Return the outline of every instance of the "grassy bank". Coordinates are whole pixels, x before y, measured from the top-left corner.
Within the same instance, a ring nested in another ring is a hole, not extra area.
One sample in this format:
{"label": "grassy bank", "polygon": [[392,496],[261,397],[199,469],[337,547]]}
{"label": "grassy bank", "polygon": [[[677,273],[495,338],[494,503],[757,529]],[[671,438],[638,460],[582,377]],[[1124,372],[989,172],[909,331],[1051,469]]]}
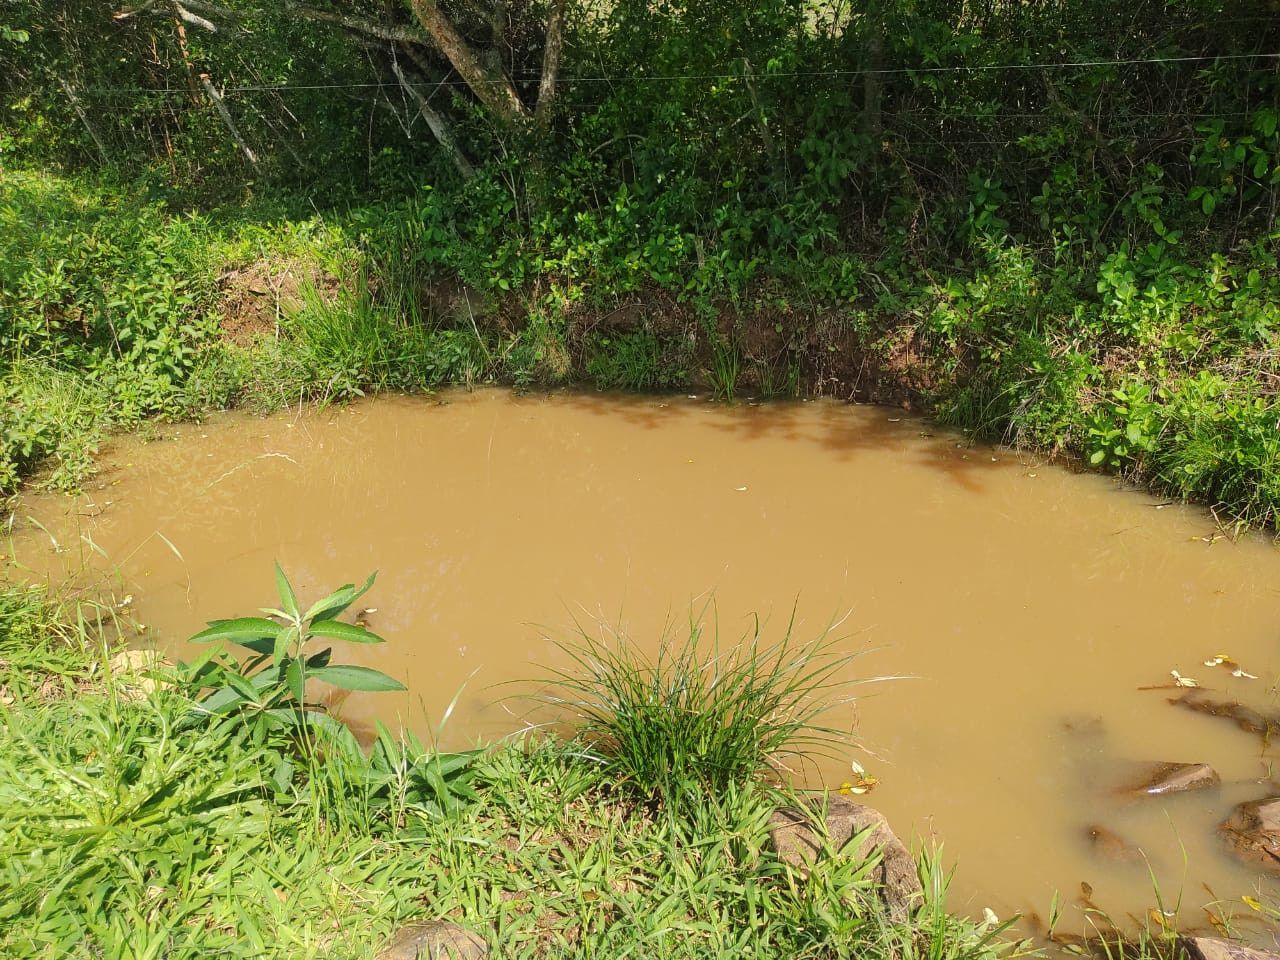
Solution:
{"label": "grassy bank", "polygon": [[[769,852],[768,815],[785,797],[744,766],[724,767],[719,751],[698,751],[691,740],[667,775],[717,789],[681,789],[682,802],[631,778],[627,749],[613,750],[597,728],[574,741],[529,736],[465,754],[442,755],[385,732],[369,751],[357,748],[273,678],[272,657],[232,707],[218,663],[242,677],[253,673],[218,656],[183,668],[117,652],[113,617],[91,603],[52,600],[34,589],[6,587],[0,601],[0,957],[370,957],[405,920],[446,918],[478,931],[506,957],[848,957],[944,960],[994,960],[1011,952],[989,925],[947,917],[941,904],[947,881],[936,861],[920,862],[926,893],[910,921],[889,918],[870,879],[874,864],[830,850],[806,881]],[[769,734],[769,720],[736,702],[738,730],[755,731],[765,752],[779,745]],[[357,631],[319,614],[302,618],[303,635]],[[218,629],[252,647],[242,620]],[[760,669],[762,690],[793,674]],[[732,753],[756,763],[740,732]],[[595,717],[616,734],[625,715]]]}
{"label": "grassy bank", "polygon": [[1280,439],[1275,398],[1280,369],[1275,341],[1280,298],[1275,238],[1262,236],[1225,254],[1119,249],[1102,258],[978,233],[946,271],[894,257],[812,252],[763,278],[726,288],[714,263],[666,274],[639,223],[605,263],[603,250],[554,259],[555,237],[472,235],[451,222],[459,203],[426,193],[414,201],[319,214],[281,205],[220,208],[204,214],[181,214],[138,190],[34,171],[0,172],[0,324],[6,332],[0,427],[0,488],[10,491],[35,471],[56,487],[74,487],[91,468],[92,452],[108,430],[150,417],[189,417],[216,408],[340,400],[379,390],[423,390],[454,383],[567,384],[626,390],[707,389],[724,398],[826,395],[912,405],[982,437],[1061,455],[1215,507],[1222,519],[1274,525],[1280,502]]}

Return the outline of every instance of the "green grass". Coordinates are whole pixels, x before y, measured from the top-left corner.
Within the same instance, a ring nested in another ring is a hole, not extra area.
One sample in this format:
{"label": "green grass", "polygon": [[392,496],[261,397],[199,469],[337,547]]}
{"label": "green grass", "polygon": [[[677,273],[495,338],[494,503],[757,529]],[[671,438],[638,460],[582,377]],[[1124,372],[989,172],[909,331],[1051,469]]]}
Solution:
{"label": "green grass", "polygon": [[558,674],[547,700],[583,738],[587,755],[608,779],[636,797],[678,806],[695,797],[715,794],[765,775],[781,783],[808,757],[835,746],[841,733],[819,725],[820,716],[831,707],[837,676],[850,659],[834,655],[827,639],[797,643],[788,630],[780,640],[767,642],[758,630],[736,642],[721,643],[718,633],[708,639],[696,621],[680,637],[664,636],[652,660],[625,639],[602,640],[584,632],[577,641],[563,646],[574,666]]}
{"label": "green grass", "polygon": [[[614,774],[583,757],[579,744],[545,736],[505,741],[468,758],[471,769],[465,801],[442,806],[414,801],[413,771],[432,759],[393,737],[368,754],[321,740],[318,752],[275,737],[236,714],[211,718],[180,670],[161,665],[148,672],[157,685],[146,694],[135,675],[101,668],[115,638],[111,621],[65,621],[75,611],[34,590],[9,585],[0,592],[0,678],[9,692],[0,725],[0,957],[371,957],[402,921],[444,917],[479,930],[508,957],[862,957],[889,960],[994,960],[1013,949],[982,925],[949,916],[941,905],[946,879],[932,860],[922,864],[930,891],[914,926],[887,918],[869,882],[870,864],[828,851],[805,881],[770,855],[766,820],[782,796],[742,768],[675,816],[660,817],[617,787]],[[737,677],[771,676],[761,653],[740,659]]]}
{"label": "green grass", "polygon": [[650,330],[641,329],[592,338],[587,345],[585,374],[596,387],[607,390],[623,390],[644,392],[678,388],[689,380],[679,345],[673,342],[665,342]]}

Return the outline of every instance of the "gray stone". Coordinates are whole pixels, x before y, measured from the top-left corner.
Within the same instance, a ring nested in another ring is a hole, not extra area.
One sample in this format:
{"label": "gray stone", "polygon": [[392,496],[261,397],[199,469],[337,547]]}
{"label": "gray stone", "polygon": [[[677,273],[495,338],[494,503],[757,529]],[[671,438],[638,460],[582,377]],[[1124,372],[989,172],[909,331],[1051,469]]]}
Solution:
{"label": "gray stone", "polygon": [[1208,788],[1219,785],[1221,781],[1215,769],[1207,763],[1160,762],[1145,765],[1132,783],[1122,791],[1131,795],[1161,796]]}
{"label": "gray stone", "polygon": [[1280,871],[1280,797],[1273,797],[1239,804],[1228,819],[1220,827],[1221,832],[1239,856],[1248,861],[1261,864],[1275,871]]}
{"label": "gray stone", "polygon": [[[923,893],[914,860],[905,845],[894,835],[882,813],[841,796],[833,796],[827,799],[825,822],[825,844],[823,830],[814,823],[823,810],[819,801],[807,809],[790,807],[777,810],[770,818],[770,836],[774,851],[781,860],[806,877],[825,848],[859,858],[869,858],[879,850],[882,858],[874,873],[881,899],[892,917],[903,919],[908,917]],[[870,830],[857,849],[847,848],[853,837]]]}
{"label": "gray stone", "polygon": [[1184,938],[1183,943],[1191,960],[1280,960],[1280,956],[1275,953],[1251,948],[1235,942],[1214,938],[1196,938]]}
{"label": "gray stone", "polygon": [[400,929],[389,944],[378,953],[376,960],[482,960],[487,957],[489,952],[487,943],[478,933],[449,922],[440,920],[426,923],[414,923]]}

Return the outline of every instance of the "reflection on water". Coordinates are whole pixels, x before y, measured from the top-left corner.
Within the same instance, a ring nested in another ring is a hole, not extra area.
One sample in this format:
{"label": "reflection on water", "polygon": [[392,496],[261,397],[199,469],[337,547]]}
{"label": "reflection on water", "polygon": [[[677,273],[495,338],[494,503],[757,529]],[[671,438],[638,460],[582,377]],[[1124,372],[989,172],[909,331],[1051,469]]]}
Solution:
{"label": "reflection on water", "polygon": [[[1206,903],[1252,893],[1261,878],[1225,853],[1214,829],[1236,803],[1277,792],[1263,738],[1203,712],[1172,707],[1171,670],[1265,712],[1280,664],[1276,648],[1280,561],[1270,543],[1214,541],[1212,520],[1198,510],[1169,507],[1108,481],[975,446],[890,410],[822,403],[724,407],[688,399],[534,396],[483,391],[434,399],[385,399],[335,411],[220,417],[203,426],[166,427],[164,440],[118,442],[95,486],[80,501],[35,497],[23,507],[69,545],[58,561],[102,565],[88,538],[118,563],[139,617],[168,642],[196,631],[208,618],[244,614],[272,600],[271,561],[278,558],[306,596],[379,569],[370,625],[390,643],[348,652],[408,682],[408,696],[351,697],[342,708],[354,724],[399,717],[424,732],[465,684],[445,739],[487,738],[520,728],[524,708],[503,682],[541,678],[565,660],[553,642],[571,636],[574,622],[622,631],[633,642],[652,646],[660,632],[712,598],[721,638],[739,637],[757,612],[776,636],[795,610],[801,640],[835,623],[858,676],[911,678],[854,688],[859,698],[828,719],[852,732],[845,756],[817,762],[808,779],[838,786],[855,758],[881,781],[871,797],[904,837],[945,845],[946,859],[957,861],[956,907],[1045,912],[1055,889],[1069,902],[1085,881],[1097,903],[1115,912],[1144,912],[1153,900],[1146,863],[1193,923]],[[1223,784],[1192,794],[1136,799],[1116,789],[1140,762],[1211,762]],[[34,566],[50,564],[45,537],[34,529],[22,554]],[[1259,680],[1203,663],[1222,652]]]}

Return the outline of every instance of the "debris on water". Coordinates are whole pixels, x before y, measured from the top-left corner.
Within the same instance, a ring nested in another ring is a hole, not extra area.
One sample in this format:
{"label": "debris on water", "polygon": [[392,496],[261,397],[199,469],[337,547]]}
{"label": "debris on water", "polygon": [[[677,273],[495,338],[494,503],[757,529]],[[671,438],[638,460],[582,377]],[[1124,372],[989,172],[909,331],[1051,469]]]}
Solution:
{"label": "debris on water", "polygon": [[1176,670],[1171,670],[1170,674],[1174,680],[1176,686],[1181,687],[1199,687],[1199,682],[1190,677],[1184,677]]}
{"label": "debris on water", "polygon": [[989,907],[983,907],[983,922],[989,926],[996,926],[1000,923],[998,915]]}
{"label": "debris on water", "polygon": [[865,775],[854,781],[847,781],[841,784],[839,793],[843,795],[862,795],[867,793],[875,787],[879,782],[878,778],[871,775]]}
{"label": "debris on water", "polygon": [[850,770],[853,775],[852,779],[841,784],[838,792],[843,795],[861,795],[867,793],[879,783],[878,777],[868,774],[864,766],[856,759],[851,759],[850,764]]}
{"label": "debris on water", "polygon": [[745,486],[741,486],[734,488],[738,492],[744,492],[748,490],[748,487],[744,485]]}
{"label": "debris on water", "polygon": [[1214,667],[1221,666],[1230,670],[1232,677],[1248,679],[1258,679],[1257,675],[1252,674],[1243,669],[1229,654],[1220,653],[1204,661],[1205,667]]}
{"label": "debris on water", "polygon": [[900,418],[887,418],[889,423],[895,423],[900,422]]}

